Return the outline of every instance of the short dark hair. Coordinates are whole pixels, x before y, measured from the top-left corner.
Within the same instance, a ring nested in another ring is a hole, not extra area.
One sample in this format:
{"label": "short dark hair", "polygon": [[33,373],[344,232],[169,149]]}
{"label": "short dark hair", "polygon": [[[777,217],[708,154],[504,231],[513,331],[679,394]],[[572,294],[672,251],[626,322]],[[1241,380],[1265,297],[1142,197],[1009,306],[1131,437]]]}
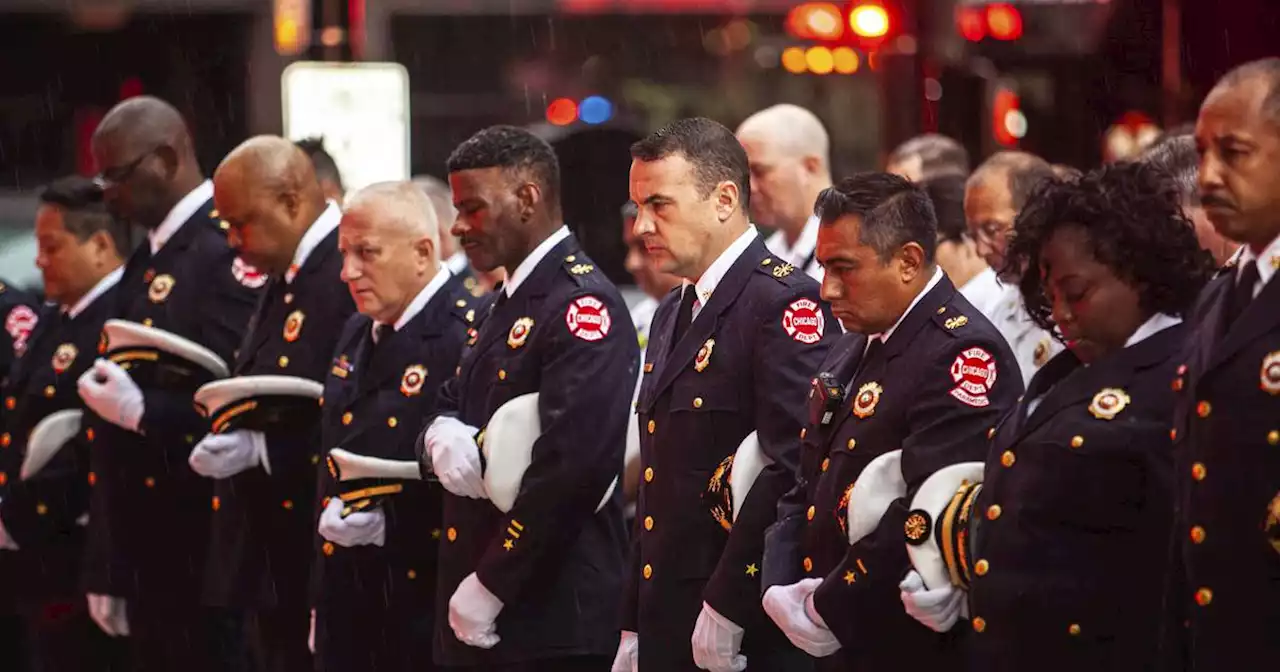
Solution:
{"label": "short dark hair", "polygon": [[1198,182],[1199,156],[1196,150],[1194,137],[1190,135],[1178,135],[1166,138],[1151,146],[1140,155],[1137,160],[1158,169],[1171,181],[1185,202],[1191,205],[1200,205]]}
{"label": "short dark hair", "polygon": [[38,197],[41,203],[55,206],[63,211],[63,226],[82,243],[98,231],[106,231],[118,254],[123,258],[129,255],[133,248],[132,231],[127,223],[112,216],[105,206],[103,190],[91,179],[73,175],[54,180],[41,191]]}
{"label": "short dark hair", "polygon": [[972,185],[999,176],[1006,180],[1014,210],[1020,212],[1032,192],[1041,182],[1055,178],[1052,166],[1040,157],[1022,151],[1002,151],[993,155],[977,168],[969,178],[968,184]]}
{"label": "short dark hair", "polygon": [[1234,86],[1256,77],[1262,78],[1267,86],[1267,91],[1262,104],[1262,112],[1273,122],[1280,124],[1280,57],[1271,57],[1249,62],[1236,67],[1223,76],[1214,89]]}
{"label": "short dark hair", "polygon": [[1146,312],[1182,315],[1191,308],[1214,269],[1210,255],[1200,247],[1191,222],[1184,216],[1178,192],[1158,169],[1140,162],[1118,162],[1088,173],[1076,181],[1051,180],[1040,185],[1016,219],[1005,271],[1016,277],[1030,317],[1043,328],[1052,332],[1052,307],[1045,295],[1040,265],[1042,248],[1058,229],[1069,226],[1080,226],[1088,236],[1094,257],[1140,293],[1140,305]]}
{"label": "short dark hair", "polygon": [[676,120],[633,144],[630,151],[633,159],[646,162],[657,161],[677,154],[683,156],[693,167],[696,182],[703,195],[709,195],[716,185],[723,181],[732,181],[738,186],[740,206],[746,212],[750,204],[750,176],[747,155],[741,144],[730,129],[715,121],[699,117]]}
{"label": "short dark hair", "polygon": [[899,163],[913,156],[918,156],[921,162],[922,181],[945,175],[953,175],[966,176],[970,169],[970,158],[966,149],[956,140],[940,134],[924,134],[910,139],[895,148],[889,157],[889,163]]}
{"label": "short dark hair", "polygon": [[921,184],[929,198],[935,213],[938,236],[941,241],[959,242],[968,234],[964,209],[965,177],[958,174],[945,174],[926,179]]}
{"label": "short dark hair", "polygon": [[507,125],[496,125],[481,130],[456,147],[447,160],[447,168],[450,173],[476,169],[501,168],[516,171],[530,176],[544,192],[550,205],[555,209],[559,209],[560,177],[560,166],[555,152],[547,142],[527,130]]}
{"label": "short dark hair", "polygon": [[317,136],[296,141],[295,145],[305,153],[311,160],[317,179],[331,181],[340,189],[345,189],[340,172],[333,157],[324,149],[324,136]]}
{"label": "short dark hair", "polygon": [[897,175],[879,172],[863,172],[842,180],[820,193],[815,204],[815,212],[823,226],[828,226],[842,216],[855,215],[861,218],[860,241],[875,250],[882,262],[888,262],[897,250],[907,243],[914,242],[922,246],[927,261],[933,263],[937,242],[937,221],[934,209],[924,189]]}

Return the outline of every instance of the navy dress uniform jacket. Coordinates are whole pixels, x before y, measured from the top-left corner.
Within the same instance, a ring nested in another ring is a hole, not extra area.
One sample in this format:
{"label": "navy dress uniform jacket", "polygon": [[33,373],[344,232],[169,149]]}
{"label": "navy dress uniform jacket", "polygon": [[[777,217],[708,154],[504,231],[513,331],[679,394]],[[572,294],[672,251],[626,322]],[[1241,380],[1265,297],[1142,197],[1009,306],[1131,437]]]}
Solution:
{"label": "navy dress uniform jacket", "polygon": [[1235,283],[1236,269],[1232,265],[1205,288],[1198,311],[1199,319],[1173,383],[1177,391],[1173,426],[1176,494],[1173,560],[1166,595],[1166,654],[1170,669],[1219,670],[1261,670],[1280,658],[1280,526],[1280,281],[1273,277],[1230,327],[1225,324],[1225,305]]}
{"label": "navy dress uniform jacket", "polygon": [[[493,306],[463,356],[458,376],[443,388],[440,411],[480,429],[503,403],[525,394],[538,392],[541,432],[512,510],[504,515],[488,501],[444,494],[445,538],[441,545],[437,601],[436,662],[445,665],[494,665],[548,658],[614,654],[618,644],[618,607],[625,540],[620,486],[599,513],[595,511],[613,479],[621,474],[627,422],[638,368],[638,341],[620,293],[570,236],[554,246],[510,297],[498,289]],[[471,573],[505,605],[495,624],[501,641],[488,651],[459,642],[447,625],[448,601],[464,578]]]}
{"label": "navy dress uniform jacket", "polygon": [[0,436],[0,518],[20,551],[0,551],[3,580],[22,602],[37,604],[52,600],[67,600],[79,596],[79,571],[85,540],[85,519],[89,506],[89,447],[82,433],[69,441],[31,480],[23,481],[19,476],[30,433],[42,419],[59,410],[84,408],[76,387],[79,376],[94,363],[101,328],[112,308],[115,286],[96,298],[73,318],[63,314],[60,306],[46,304],[24,354],[14,364],[4,390],[6,421],[4,431]]}
{"label": "navy dress uniform jacket", "polygon": [[[92,487],[89,544],[85,557],[85,587],[88,592],[117,596],[139,603],[198,605],[209,538],[211,481],[191,471],[187,461],[193,446],[208,430],[208,421],[197,412],[193,403],[194,390],[144,389],[145,409],[136,434],[86,412],[84,437],[91,442]],[[239,262],[214,214],[211,199],[184,223],[154,256],[146,241],[130,257],[116,291],[116,304],[109,318],[128,320],[168,331],[204,345],[230,364],[266,278]]]}
{"label": "navy dress uniform jacket", "polygon": [[[440,485],[429,480],[397,483],[403,490],[380,499],[386,522],[385,546],[366,545],[346,548],[313,535],[319,550],[313,570],[314,603],[317,610],[316,651],[320,671],[343,672],[348,670],[421,671],[430,668],[436,560],[440,538]],[[325,385],[321,441],[325,452],[336,447],[361,455],[412,461],[421,420],[437,411],[440,386],[454,374],[477,303],[466,292],[448,291],[446,284],[398,332],[386,327],[374,349],[371,318],[358,314],[351,316],[342,330]],[[312,520],[313,531],[328,499],[345,492],[322,465],[322,500]]]}
{"label": "navy dress uniform jacket", "polygon": [[[805,431],[801,469],[792,489],[778,506],[778,521],[768,534],[763,586],[788,585],[805,578],[825,578],[814,595],[814,606],[842,645],[838,652],[821,660],[822,669],[925,671],[959,667],[963,658],[960,632],[937,634],[904,613],[898,585],[910,569],[904,531],[910,500],[926,478],[942,468],[956,463],[985,460],[989,431],[1015,403],[1024,388],[1014,355],[996,328],[943,277],[907,314],[890,338],[864,359],[868,337],[858,334],[843,335],[819,370],[848,382],[843,404],[827,425],[811,421]],[[848,493],[868,463],[879,455],[899,449],[907,494],[889,507],[875,530],[851,546],[846,531]],[[954,372],[982,369],[985,375]]]}
{"label": "navy dress uniform jacket", "polygon": [[[316,467],[323,457],[320,436],[320,405],[311,413],[295,413],[265,433],[270,473],[259,467],[214,482],[213,517],[209,564],[206,570],[205,603],[215,606],[266,608],[281,605],[306,605],[308,598],[308,572],[313,556],[315,531]],[[291,375],[324,383],[338,338],[356,307],[340,277],[342,262],[335,229],[312,250],[291,283],[280,277],[271,279],[254,315],[235,363],[233,375]]]}
{"label": "navy dress uniform jacket", "polygon": [[[798,269],[771,255],[758,237],[735,261],[680,340],[674,341],[681,292],[677,289],[664,298],[653,320],[638,404],[642,472],[624,607],[623,628],[639,632],[639,661],[644,670],[694,670],[690,638],[704,602],[745,630],[742,650],[752,670],[791,670],[808,664],[808,657],[791,645],[764,612],[759,598],[765,531],[775,520],[777,501],[795,483],[809,382],[839,331],[828,308],[819,301],[819,285]],[[755,430],[763,453],[774,461],[760,473],[734,521],[717,519],[706,491],[717,468]],[[787,316],[810,318],[802,329]]]}
{"label": "navy dress uniform jacket", "polygon": [[31,334],[38,322],[38,303],[34,297],[5,283],[0,280],[0,313],[4,328],[0,332],[0,380],[7,376],[14,361],[25,350]]}
{"label": "navy dress uniform jacket", "polygon": [[[985,468],[984,485],[978,497],[970,603],[972,625],[970,669],[994,672],[1108,670],[1135,672],[1156,669],[1163,580],[1172,518],[1172,448],[1169,433],[1173,412],[1172,381],[1187,328],[1172,326],[1084,368],[1070,350],[1059,354],[1036,373],[1022,403],[998,426]],[[1028,414],[1028,402],[1038,397],[1041,402]]]}

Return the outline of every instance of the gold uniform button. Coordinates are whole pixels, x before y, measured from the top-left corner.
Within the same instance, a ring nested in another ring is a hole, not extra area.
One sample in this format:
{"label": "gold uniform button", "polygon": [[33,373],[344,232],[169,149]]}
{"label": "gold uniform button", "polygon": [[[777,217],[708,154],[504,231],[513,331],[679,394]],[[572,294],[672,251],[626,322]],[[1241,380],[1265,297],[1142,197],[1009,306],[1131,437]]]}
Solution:
{"label": "gold uniform button", "polygon": [[93,428],[88,428],[86,431],[86,439],[89,441],[93,441],[95,437],[95,433]]}
{"label": "gold uniform button", "polygon": [[821,468],[822,472],[826,472],[829,468],[830,458],[825,458],[822,463]]}
{"label": "gold uniform button", "polygon": [[1016,455],[1011,451],[1005,451],[1001,457],[1001,464],[1007,468],[1011,467],[1015,464],[1016,460]]}
{"label": "gold uniform button", "polygon": [[342,414],[341,421],[343,425],[348,425],[352,422],[353,418],[353,414],[349,411]]}
{"label": "gold uniform button", "polygon": [[1202,401],[1197,404],[1196,411],[1198,416],[1202,418],[1207,418],[1211,414],[1212,408],[1211,404],[1207,401]]}
{"label": "gold uniform button", "polygon": [[48,513],[48,507],[43,503],[38,503],[36,509],[37,515],[43,516]]}
{"label": "gold uniform button", "polygon": [[325,556],[332,556],[335,551],[335,547],[333,543],[326,541],[322,546],[322,551]]}
{"label": "gold uniform button", "polygon": [[1271,430],[1267,435],[1267,440],[1268,444],[1273,446],[1280,445],[1280,431],[1276,430]]}
{"label": "gold uniform button", "polygon": [[457,532],[456,528],[449,527],[446,532],[446,536],[449,542],[454,542],[457,538]]}
{"label": "gold uniform button", "polygon": [[983,576],[987,574],[989,570],[989,562],[984,559],[979,559],[974,566],[974,571],[976,575]]}
{"label": "gold uniform button", "polygon": [[643,577],[647,580],[651,578],[653,572],[651,564],[646,564],[643,568]]}
{"label": "gold uniform button", "polygon": [[44,396],[48,398],[55,396],[56,390],[54,386],[50,385],[44,388]]}
{"label": "gold uniform button", "polygon": [[807,509],[807,519],[811,521],[814,519],[816,511],[816,507],[812,505]]}
{"label": "gold uniform button", "polygon": [[497,376],[499,380],[505,380],[507,376],[505,369],[498,369]]}
{"label": "gold uniform button", "polygon": [[466,306],[466,302],[467,301],[460,299],[455,302],[455,306],[461,308]]}
{"label": "gold uniform button", "polygon": [[15,409],[16,403],[16,397],[10,396],[5,398],[5,405],[6,409],[11,410]]}
{"label": "gold uniform button", "polygon": [[154,488],[156,483],[155,479],[152,477],[148,477],[144,479],[144,485],[148,488]]}
{"label": "gold uniform button", "polygon": [[1079,435],[1075,435],[1071,440],[1070,444],[1072,448],[1078,448],[1084,445],[1084,438]]}
{"label": "gold uniform button", "polygon": [[1196,461],[1191,468],[1191,476],[1196,481],[1201,481],[1207,476],[1207,470],[1204,464]]}
{"label": "gold uniform button", "polygon": [[214,495],[211,499],[211,509],[216,512],[216,511],[220,510],[220,497]]}
{"label": "gold uniform button", "polygon": [[293,510],[294,506],[293,502],[290,500],[284,500],[282,503],[282,507],[286,510]]}
{"label": "gold uniform button", "polygon": [[278,359],[278,365],[280,368],[284,368],[288,366],[289,360],[287,356],[282,355]]}
{"label": "gold uniform button", "polygon": [[693,401],[693,408],[701,408],[703,404],[703,401],[701,397],[696,397]]}
{"label": "gold uniform button", "polygon": [[804,571],[808,572],[812,571],[813,567],[813,560],[809,557],[805,557],[803,560],[803,565]]}
{"label": "gold uniform button", "polygon": [[652,467],[646,467],[644,474],[644,480],[647,482],[652,482],[654,475],[654,471]]}
{"label": "gold uniform button", "polygon": [[847,449],[849,450],[853,450],[856,446],[856,441],[854,438],[850,438],[847,443]]}
{"label": "gold uniform button", "polygon": [[89,472],[87,476],[88,485],[93,486],[96,484],[96,472]]}
{"label": "gold uniform button", "polygon": [[1206,532],[1204,528],[1198,525],[1192,527],[1190,531],[1190,539],[1195,544],[1201,544],[1205,540]]}
{"label": "gold uniform button", "polygon": [[411,569],[407,571],[406,575],[409,580],[414,580],[417,578],[417,574],[415,570]]}
{"label": "gold uniform button", "polygon": [[644,526],[647,531],[652,531],[654,524],[654,519],[650,516],[646,516],[644,520]]}
{"label": "gold uniform button", "polygon": [[145,318],[142,323],[144,326],[148,326],[148,327],[152,326],[153,322],[152,318]]}
{"label": "gold uniform button", "polygon": [[649,434],[653,434],[656,428],[656,424],[654,420],[650,419],[647,425],[647,430]]}
{"label": "gold uniform button", "polygon": [[4,432],[6,433],[0,434],[0,447],[9,447],[11,443],[11,436],[8,432]]}
{"label": "gold uniform button", "polygon": [[1177,437],[1177,430],[1176,428],[1172,428],[1169,433],[1171,441],[1176,441]]}
{"label": "gold uniform button", "polygon": [[1198,605],[1202,607],[1207,607],[1212,602],[1213,596],[1212,590],[1208,588],[1199,588],[1195,594],[1195,600]]}
{"label": "gold uniform button", "polygon": [[1002,508],[998,505],[991,505],[987,510],[986,515],[989,520],[993,521],[999,518],[1002,513]]}
{"label": "gold uniform button", "polygon": [[398,424],[398,419],[393,416],[388,418],[387,423],[388,427],[395,428]]}
{"label": "gold uniform button", "polygon": [[1078,636],[1081,632],[1081,625],[1073,623],[1069,625],[1068,630],[1069,635],[1074,636]]}
{"label": "gold uniform button", "polygon": [[986,625],[985,619],[980,617],[976,617],[971,620],[972,627],[974,631],[980,633],[984,632]]}
{"label": "gold uniform button", "polygon": [[802,428],[800,434],[800,439],[803,440],[805,439],[807,432],[807,428]]}

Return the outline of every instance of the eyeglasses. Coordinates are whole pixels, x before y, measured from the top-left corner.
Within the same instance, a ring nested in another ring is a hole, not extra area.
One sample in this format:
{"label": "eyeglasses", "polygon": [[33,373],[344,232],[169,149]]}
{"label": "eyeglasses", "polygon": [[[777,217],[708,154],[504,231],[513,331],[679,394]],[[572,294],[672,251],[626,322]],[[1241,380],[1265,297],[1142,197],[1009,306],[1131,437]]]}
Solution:
{"label": "eyeglasses", "polygon": [[141,164],[146,159],[156,152],[161,146],[157,146],[148,150],[133,160],[123,165],[104,170],[94,178],[94,182],[97,187],[104,190],[108,188],[117,186],[128,180]]}

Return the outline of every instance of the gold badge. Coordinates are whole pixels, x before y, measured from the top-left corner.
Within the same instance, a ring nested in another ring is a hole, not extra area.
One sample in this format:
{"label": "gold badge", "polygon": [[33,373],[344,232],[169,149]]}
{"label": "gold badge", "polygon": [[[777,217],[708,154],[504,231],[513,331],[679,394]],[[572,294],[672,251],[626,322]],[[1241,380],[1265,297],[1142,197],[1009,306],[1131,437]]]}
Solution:
{"label": "gold badge", "polygon": [[796,269],[791,263],[784,263],[774,267],[771,274],[776,278],[783,278],[788,276]]}
{"label": "gold badge", "polygon": [[968,323],[968,318],[962,315],[946,319],[944,325],[946,329],[951,330],[964,326]]}
{"label": "gold badge", "polygon": [[510,348],[515,349],[524,345],[534,324],[533,319],[528,317],[521,317],[515,321],[510,330],[508,336],[507,343]]}
{"label": "gold badge", "polygon": [[695,359],[695,370],[700,373],[707,368],[715,343],[715,339],[708,339],[699,350]]}
{"label": "gold badge", "polygon": [[854,400],[853,409],[853,414],[860,419],[864,419],[873,415],[877,404],[884,389],[875,382],[870,382],[861,386]]}
{"label": "gold badge", "polygon": [[570,268],[570,273],[577,275],[583,275],[594,270],[594,266],[590,264],[577,264]]}
{"label": "gold badge", "polygon": [[1089,405],[1088,410],[1094,417],[1105,420],[1111,420],[1127,407],[1131,400],[1124,390],[1117,388],[1106,388],[1096,394]]}
{"label": "gold badge", "polygon": [[419,394],[425,382],[427,375],[427,370],[423,365],[416,364],[407,367],[403,375],[400,390],[406,396],[413,396]]}
{"label": "gold badge", "polygon": [[1036,346],[1033,355],[1033,362],[1036,367],[1040,367],[1048,360],[1049,356],[1051,343],[1050,338],[1047,336],[1041,339]]}
{"label": "gold badge", "polygon": [[1263,391],[1273,395],[1280,395],[1280,351],[1274,351],[1265,356],[1262,363],[1260,378],[1260,386]]}
{"label": "gold badge", "polygon": [[283,334],[286,341],[291,343],[295,341],[299,338],[305,317],[303,311],[295,311],[287,317],[284,326],[284,330]]}
{"label": "gold badge", "polygon": [[1263,531],[1272,547],[1277,553],[1280,553],[1280,492],[1277,492],[1275,496],[1269,503]]}
{"label": "gold badge", "polygon": [[160,303],[166,300],[177,282],[170,274],[162,274],[157,276],[150,282],[148,296],[151,302],[156,303]]}
{"label": "gold badge", "polygon": [[62,374],[71,366],[78,354],[78,350],[74,344],[68,343],[62,343],[56,350],[52,358],[52,366],[56,373]]}

